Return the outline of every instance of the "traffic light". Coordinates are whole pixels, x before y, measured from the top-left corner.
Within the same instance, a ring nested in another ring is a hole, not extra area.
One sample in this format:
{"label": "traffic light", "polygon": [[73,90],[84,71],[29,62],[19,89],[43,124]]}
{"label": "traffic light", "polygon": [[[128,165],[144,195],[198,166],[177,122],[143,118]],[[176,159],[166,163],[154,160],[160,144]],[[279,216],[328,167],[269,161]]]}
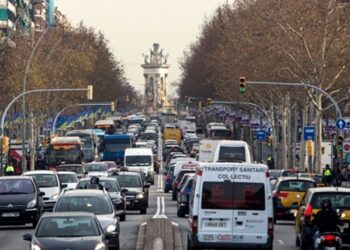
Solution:
{"label": "traffic light", "polygon": [[338,146],[338,152],[341,153],[343,152],[343,138],[344,140],[343,136],[338,136],[338,144],[337,142]]}
{"label": "traffic light", "polygon": [[269,134],[266,138],[266,142],[268,146],[271,146],[272,144],[272,136],[270,135]]}
{"label": "traffic light", "polygon": [[186,96],[185,98],[188,104],[189,102],[189,104],[192,103],[192,97]]}
{"label": "traffic light", "polygon": [[48,146],[50,144],[51,140],[51,138],[50,137],[46,137],[44,140],[43,144],[45,144],[42,146]]}
{"label": "traffic light", "polygon": [[198,104],[198,108],[201,109],[205,106],[204,105],[202,101],[199,101]]}
{"label": "traffic light", "polygon": [[239,90],[241,94],[245,93],[246,91],[246,81],[245,77],[240,77],[240,85]]}
{"label": "traffic light", "polygon": [[111,107],[111,111],[114,112],[115,110],[115,103],[113,100],[110,105]]}
{"label": "traffic light", "polygon": [[210,107],[212,106],[212,100],[213,99],[209,98],[207,100],[207,106]]}
{"label": "traffic light", "polygon": [[3,137],[2,138],[2,150],[3,154],[7,154],[7,153],[9,150],[9,137],[5,136]]}

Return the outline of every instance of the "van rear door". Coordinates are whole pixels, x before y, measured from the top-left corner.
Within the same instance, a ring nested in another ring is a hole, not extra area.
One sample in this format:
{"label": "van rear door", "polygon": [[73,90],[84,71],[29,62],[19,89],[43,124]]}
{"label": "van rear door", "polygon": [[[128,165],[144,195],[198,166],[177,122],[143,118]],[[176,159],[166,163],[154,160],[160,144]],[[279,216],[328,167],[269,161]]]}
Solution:
{"label": "van rear door", "polygon": [[233,209],[233,242],[238,243],[242,243],[263,244],[267,242],[268,238],[268,218],[266,197],[267,195],[266,189],[264,183],[242,182],[234,182],[232,190],[234,202],[232,207]]}

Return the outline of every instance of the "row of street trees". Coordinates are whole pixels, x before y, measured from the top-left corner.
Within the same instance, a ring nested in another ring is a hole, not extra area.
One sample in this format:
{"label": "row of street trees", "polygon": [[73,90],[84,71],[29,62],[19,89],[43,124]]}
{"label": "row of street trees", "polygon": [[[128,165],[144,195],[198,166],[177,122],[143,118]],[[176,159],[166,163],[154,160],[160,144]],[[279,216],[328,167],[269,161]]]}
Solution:
{"label": "row of street trees", "polygon": [[[335,110],[327,98],[321,93],[302,88],[258,86],[254,85],[248,86],[246,94],[239,94],[239,76],[245,76],[247,80],[258,81],[298,82],[309,83],[324,89],[334,97],[345,113],[349,104],[350,50],[349,38],[350,8],[348,1],[330,0],[238,0],[231,5],[226,4],[218,8],[213,16],[204,23],[200,37],[185,51],[181,64],[183,72],[179,90],[179,96],[197,96],[236,101],[251,101],[258,104],[270,113],[274,135],[273,140],[275,160],[277,156],[277,140],[276,128],[280,126],[282,131],[282,138],[279,144],[282,151],[281,167],[291,167],[296,165],[295,152],[298,134],[297,130],[298,120],[302,121],[304,125],[316,125],[316,132],[314,166],[319,170],[321,162],[322,121],[325,116],[336,118]],[[301,162],[304,162],[304,146],[301,142]]]}

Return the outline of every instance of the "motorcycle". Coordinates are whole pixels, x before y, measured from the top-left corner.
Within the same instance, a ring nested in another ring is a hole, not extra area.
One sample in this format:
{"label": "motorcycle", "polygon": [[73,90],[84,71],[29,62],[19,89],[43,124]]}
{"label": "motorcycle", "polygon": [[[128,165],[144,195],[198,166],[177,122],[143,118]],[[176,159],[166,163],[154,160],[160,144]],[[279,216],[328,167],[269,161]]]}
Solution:
{"label": "motorcycle", "polygon": [[340,234],[336,232],[328,232],[320,234],[316,238],[315,236],[314,249],[317,250],[340,250],[342,246],[342,240]]}

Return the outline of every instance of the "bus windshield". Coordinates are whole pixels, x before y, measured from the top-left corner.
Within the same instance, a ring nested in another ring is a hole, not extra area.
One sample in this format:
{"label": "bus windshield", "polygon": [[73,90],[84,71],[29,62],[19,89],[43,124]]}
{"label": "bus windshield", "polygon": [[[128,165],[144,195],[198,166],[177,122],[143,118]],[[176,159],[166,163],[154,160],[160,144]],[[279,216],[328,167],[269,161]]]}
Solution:
{"label": "bus windshield", "polygon": [[66,164],[70,163],[74,163],[81,164],[82,162],[82,152],[80,148],[80,145],[75,145],[75,147],[66,147],[68,146],[63,147],[59,147],[53,146],[54,147],[49,147],[47,153],[48,164],[51,165],[58,165],[62,163],[66,163]]}
{"label": "bus windshield", "polygon": [[117,141],[105,141],[104,144],[104,150],[105,152],[109,152],[124,151],[126,148],[131,147],[130,142],[131,141],[121,140],[119,141],[115,140]]}

